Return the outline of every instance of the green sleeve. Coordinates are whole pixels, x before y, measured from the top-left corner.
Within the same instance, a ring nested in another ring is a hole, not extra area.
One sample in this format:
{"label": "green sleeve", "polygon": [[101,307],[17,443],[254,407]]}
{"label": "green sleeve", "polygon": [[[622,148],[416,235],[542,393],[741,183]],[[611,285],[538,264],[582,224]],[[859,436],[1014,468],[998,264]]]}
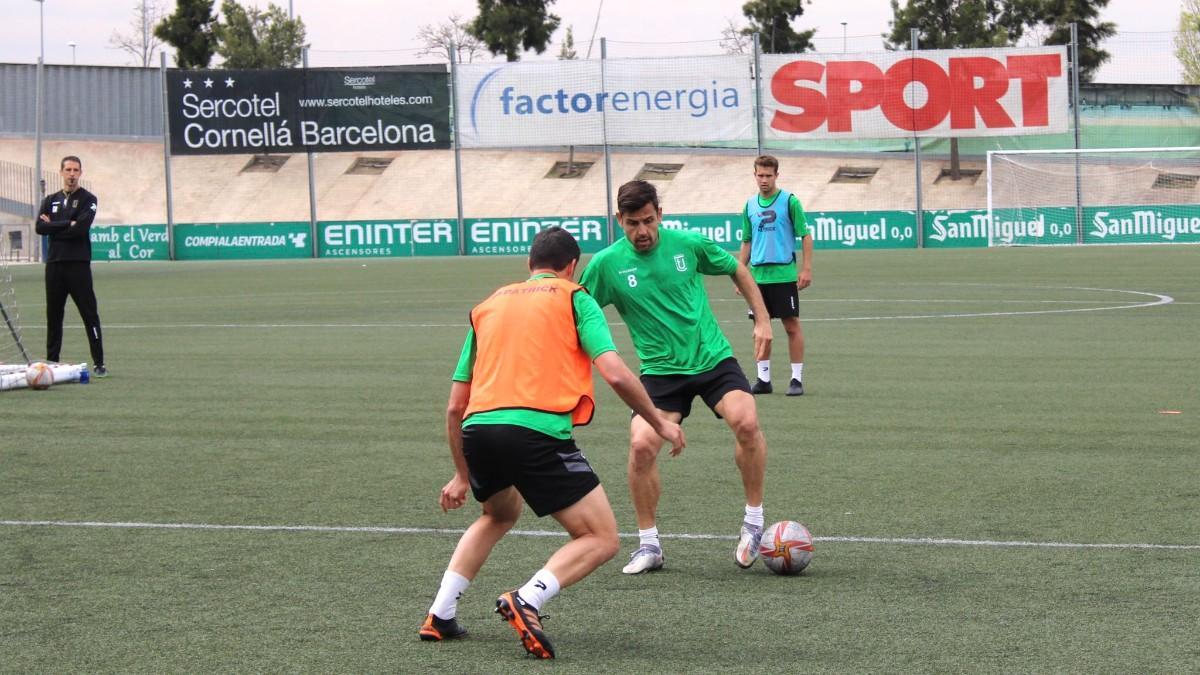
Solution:
{"label": "green sleeve", "polygon": [[738,265],[737,258],[723,249],[712,240],[702,236],[697,239],[695,250],[697,258],[697,269],[702,274],[714,276],[727,276],[732,275],[736,272]]}
{"label": "green sleeve", "polygon": [[789,213],[794,225],[795,234],[797,239],[810,235],[810,232],[804,210],[797,196],[792,194],[789,201]]}
{"label": "green sleeve", "polygon": [[581,275],[579,283],[586,288],[594,302],[600,306],[611,304],[611,300],[607,298],[607,294],[602,281],[602,275],[600,270],[602,257],[598,254],[591,259],[591,260]]}
{"label": "green sleeve", "polygon": [[472,372],[476,354],[476,345],[475,334],[472,327],[468,327],[467,333],[460,356],[459,360],[451,380],[461,382],[470,382],[472,378]]}
{"label": "green sleeve", "polygon": [[582,347],[592,361],[607,351],[617,351],[603,311],[594,299],[587,292],[581,291],[574,294],[573,299],[576,327]]}
{"label": "green sleeve", "polygon": [[751,242],[752,232],[752,227],[748,213],[748,200],[743,206],[742,211],[741,242],[746,243]]}

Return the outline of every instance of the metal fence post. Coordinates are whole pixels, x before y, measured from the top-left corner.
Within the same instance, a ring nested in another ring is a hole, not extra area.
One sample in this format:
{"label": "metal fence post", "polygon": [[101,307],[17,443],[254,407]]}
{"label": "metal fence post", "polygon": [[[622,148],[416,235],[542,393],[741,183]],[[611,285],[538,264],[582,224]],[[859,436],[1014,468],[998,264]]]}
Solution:
{"label": "metal fence post", "polygon": [[164,177],[166,197],[166,221],[168,249],[168,260],[176,260],[174,228],[172,171],[171,160],[171,146],[169,112],[169,101],[167,79],[167,69],[166,52],[160,52],[160,76],[162,92],[162,117],[164,164]]}
{"label": "metal fence post", "polygon": [[455,174],[456,217],[458,242],[458,256],[466,255],[466,243],[464,213],[462,193],[463,193],[458,103],[456,98],[457,92],[457,62],[455,45],[452,41],[449,45],[450,78],[449,87],[451,100],[453,145]]}
{"label": "metal fence post", "polygon": [[[607,121],[606,112],[602,108],[602,139],[605,163],[606,198],[605,211],[607,238],[609,245],[615,241],[615,232],[612,219],[613,207],[611,156],[607,135]],[[606,92],[605,71],[605,62],[607,58],[607,47],[606,38],[602,37],[600,42],[601,46],[601,92]]]}
{"label": "metal fence post", "polygon": [[[311,246],[311,257],[317,258],[319,254],[319,245],[318,238],[319,234],[317,216],[317,201],[315,181],[314,154],[311,149],[306,149],[309,202],[309,211]],[[302,52],[302,62],[305,73],[306,90],[307,88],[307,71],[309,67],[309,49],[306,45]]]}

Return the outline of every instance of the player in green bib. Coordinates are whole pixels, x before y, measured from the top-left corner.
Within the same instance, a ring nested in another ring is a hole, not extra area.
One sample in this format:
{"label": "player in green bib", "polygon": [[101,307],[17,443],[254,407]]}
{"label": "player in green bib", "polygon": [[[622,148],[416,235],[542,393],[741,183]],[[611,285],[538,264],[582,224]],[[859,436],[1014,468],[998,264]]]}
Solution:
{"label": "player in green bib", "polygon": [[[796,195],[777,187],[779,161],[769,154],[755,158],[754,175],[759,191],[748,200],[743,208],[742,244],[738,256],[741,263],[748,264],[757,284],[770,317],[780,319],[788,338],[788,348],[791,364],[791,377],[787,392],[788,397],[804,395],[803,372],[805,343],[798,310],[798,292],[812,284],[813,239],[802,207]],[[772,394],[770,349],[758,359],[757,378],[751,392],[755,394]],[[801,241],[801,265],[797,269],[796,240]]]}
{"label": "player in green bib", "polygon": [[[672,422],[687,418],[696,395],[735,432],[735,458],[747,500],[734,562],[746,569],[757,559],[763,523],[763,487],[767,446],[759,426],[756,406],[749,383],[711,312],[703,276],[730,276],[755,314],[755,355],[769,353],[771,329],[767,312],[750,271],[733,256],[699,233],[661,228],[662,214],[656,189],[647,181],[631,181],[618,189],[617,215],[625,237],[593,256],[580,281],[600,306],[613,305],[626,323],[641,362],[641,379],[656,408]],[[635,415],[631,421],[628,475],[641,541],[622,572],[630,575],[660,569],[665,561],[655,519],[662,488],[656,461],[664,442],[641,416]]]}

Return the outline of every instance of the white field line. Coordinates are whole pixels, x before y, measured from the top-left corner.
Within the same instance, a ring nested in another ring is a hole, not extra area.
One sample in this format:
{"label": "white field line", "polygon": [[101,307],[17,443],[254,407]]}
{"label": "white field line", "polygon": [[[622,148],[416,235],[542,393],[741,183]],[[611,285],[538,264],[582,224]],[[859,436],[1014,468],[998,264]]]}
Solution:
{"label": "white field line", "polygon": [[[252,525],[236,525],[181,523],[116,522],[39,520],[33,521],[0,520],[0,526],[15,527],[42,527],[233,531],[390,534],[418,534],[461,535],[464,530],[452,528],[386,527],[376,526]],[[1076,549],[1107,549],[1200,550],[1200,544],[1104,543],[1045,542],[1023,541],[971,540],[964,539],[919,537],[911,538],[838,536],[816,536],[813,540],[822,542],[904,545],[1007,547]],[[693,540],[737,540],[737,535],[697,534],[667,534],[659,534],[663,539]],[[559,531],[527,530],[511,530],[510,535],[528,537],[565,537],[566,533]],[[638,539],[637,533],[621,533],[620,537],[627,539]]]}
{"label": "white field line", "polygon": [[[1111,300],[1096,306],[1019,311],[900,315],[805,318],[807,322],[867,321],[1003,317],[1122,310],[1150,307],[1175,303],[1174,298],[1167,295],[1131,290],[1070,287],[1063,289],[1132,294],[1152,298],[1150,302],[1115,304]],[[107,329],[287,329],[302,328],[326,329],[361,328],[465,328],[467,323],[386,323],[217,323],[105,324]],[[922,302],[930,304],[972,302],[967,300],[926,301],[918,300],[831,300],[822,302]],[[1097,305],[1093,302],[1066,300],[999,300],[993,302],[1024,303],[1064,303]],[[725,324],[743,323],[745,320],[726,320],[718,322]],[[624,322],[610,322],[611,326],[624,326]]]}

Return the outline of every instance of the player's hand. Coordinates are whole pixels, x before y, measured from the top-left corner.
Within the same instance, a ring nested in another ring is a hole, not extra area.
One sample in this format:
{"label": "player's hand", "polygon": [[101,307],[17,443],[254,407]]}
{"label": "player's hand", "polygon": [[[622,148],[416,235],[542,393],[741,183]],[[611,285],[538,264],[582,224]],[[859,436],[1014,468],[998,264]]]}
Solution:
{"label": "player's hand", "polygon": [[40,214],[39,216],[39,220],[47,223],[51,222],[47,215],[45,214]]}
{"label": "player's hand", "polygon": [[444,512],[462,507],[466,502],[466,495],[468,488],[468,482],[464,477],[460,476],[456,473],[446,485],[441,489],[440,496],[440,506]]}
{"label": "player's hand", "polygon": [[764,320],[756,315],[753,332],[755,360],[764,360],[769,352],[773,337],[771,327],[769,320]]}
{"label": "player's hand", "polygon": [[811,271],[801,271],[798,278],[797,284],[798,290],[803,290],[809,287],[812,282],[812,275]]}
{"label": "player's hand", "polygon": [[734,290],[736,295],[738,296],[742,296],[743,294],[741,290],[738,286],[734,285]]}
{"label": "player's hand", "polygon": [[671,443],[672,447],[670,451],[670,456],[678,456],[686,446],[686,439],[683,430],[679,424],[668,420],[664,420],[661,428],[656,431],[661,438]]}

